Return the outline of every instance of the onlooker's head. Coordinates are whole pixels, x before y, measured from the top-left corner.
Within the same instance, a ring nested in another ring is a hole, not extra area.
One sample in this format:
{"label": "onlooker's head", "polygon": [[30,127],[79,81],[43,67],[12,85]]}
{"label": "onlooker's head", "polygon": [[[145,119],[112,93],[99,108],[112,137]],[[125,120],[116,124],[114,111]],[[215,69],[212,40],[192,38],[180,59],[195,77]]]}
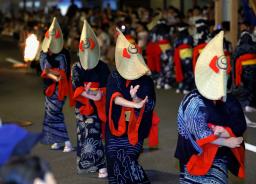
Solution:
{"label": "onlooker's head", "polygon": [[42,135],[37,133],[33,133],[29,132],[25,129],[13,124],[5,124],[1,126],[0,127],[0,167],[7,162],[12,158],[22,156],[29,154],[32,149],[42,137]]}
{"label": "onlooker's head", "polygon": [[240,32],[247,31],[251,30],[250,29],[250,23],[248,21],[244,21],[240,23],[240,27],[238,28],[240,28]]}
{"label": "onlooker's head", "polygon": [[7,184],[56,184],[56,181],[53,175],[50,170],[50,168],[47,162],[35,156],[31,156],[33,157],[21,157],[13,160],[4,165],[0,170],[0,183]]}

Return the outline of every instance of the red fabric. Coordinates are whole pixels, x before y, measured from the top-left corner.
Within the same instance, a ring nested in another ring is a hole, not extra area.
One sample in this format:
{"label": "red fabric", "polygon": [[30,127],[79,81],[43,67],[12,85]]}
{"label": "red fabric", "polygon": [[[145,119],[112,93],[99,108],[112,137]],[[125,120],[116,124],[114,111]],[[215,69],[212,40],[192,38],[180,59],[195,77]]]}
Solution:
{"label": "red fabric", "polygon": [[77,89],[76,87],[74,94],[73,99],[83,104],[84,105],[80,107],[79,110],[81,114],[86,115],[87,115],[87,116],[92,114],[94,111],[94,110],[90,103],[89,99],[82,96],[82,94],[84,91],[85,90],[84,87],[78,87]]}
{"label": "red fabric", "polygon": [[199,155],[194,155],[192,156],[187,164],[187,168],[189,173],[192,175],[198,176],[207,174],[212,165],[214,159],[216,155],[218,149],[218,145],[212,144],[210,143],[212,142],[218,138],[218,137],[214,135],[211,135],[207,137],[199,140],[197,140],[197,144],[202,148],[203,152]]}
{"label": "red fabric", "polygon": [[[59,70],[61,69],[52,68],[54,69],[50,69],[50,71],[57,72],[61,76],[61,80],[58,83],[58,100],[63,101],[65,96],[68,96],[69,90],[69,85],[66,74],[64,70]],[[56,82],[54,80],[54,83],[49,86],[46,90],[45,93],[48,97],[52,96],[55,90],[56,86]],[[46,70],[43,70],[42,74],[41,75],[42,78],[48,78]]]}
{"label": "red fabric", "polygon": [[[96,88],[96,90],[100,90],[102,93],[102,98],[98,101],[94,101],[94,103],[97,109],[97,113],[101,121],[105,123],[106,121],[106,112],[105,108],[106,100],[106,88],[97,88],[99,87],[99,83],[95,82],[91,82],[90,81],[91,85],[90,88]],[[82,96],[81,94],[84,92],[85,88],[83,87],[77,87],[75,91],[73,97],[74,100],[78,101],[83,104],[83,105],[79,110],[81,114],[86,115],[91,115],[94,111],[89,99]],[[86,86],[89,82],[87,82],[85,84]]]}
{"label": "red fabric", "polygon": [[90,88],[99,88],[99,83],[97,82],[84,82],[84,85],[88,85],[86,84],[90,83]]}
{"label": "red fabric", "polygon": [[[241,147],[233,148],[231,150],[232,152],[236,158],[240,165],[239,171],[238,173],[238,177],[243,178],[245,178],[245,167],[244,163],[245,159],[245,150],[243,146],[239,146]],[[236,137],[232,130],[228,127],[223,127],[227,130],[231,137]]]}
{"label": "red fabric", "polygon": [[115,136],[122,136],[126,131],[126,124],[125,113],[126,111],[130,111],[130,119],[128,123],[128,131],[127,131],[129,143],[133,145],[136,145],[138,142],[138,133],[139,127],[143,116],[144,110],[144,106],[140,111],[139,117],[136,117],[135,112],[133,108],[130,108],[122,107],[121,114],[118,123],[118,128],[116,129],[114,125],[114,123],[111,116],[112,116],[112,109],[114,101],[114,99],[118,96],[122,97],[122,94],[118,92],[114,92],[116,93],[113,93],[110,101],[109,116],[109,126],[111,133]]}
{"label": "red fabric", "polygon": [[111,133],[115,136],[121,136],[125,133],[126,129],[125,114],[124,116],[125,110],[125,108],[122,108],[121,114],[118,124],[118,128],[116,131],[114,124],[114,123],[111,116],[112,116],[112,107],[114,102],[113,102],[116,97],[118,96],[122,97],[122,94],[118,92],[116,92],[112,94],[110,102],[109,113],[108,117],[109,121],[109,126]]}
{"label": "red fabric", "polygon": [[193,72],[195,69],[195,67],[197,59],[198,58],[200,54],[200,50],[201,50],[208,44],[206,43],[202,43],[200,44],[195,47],[194,46],[193,53],[193,61],[192,59],[193,67]]}
{"label": "red fabric", "polygon": [[176,49],[175,47],[174,54],[174,61],[176,76],[176,82],[178,83],[182,82],[184,78],[181,64],[180,51],[180,50],[188,48],[191,48],[191,46],[187,44],[183,44],[179,45]]}
{"label": "red fabric", "polygon": [[153,148],[158,146],[159,142],[158,135],[158,125],[160,121],[160,119],[157,113],[154,110],[152,120],[152,126],[150,130],[148,142],[148,146],[150,147],[154,147]]}
{"label": "red fabric", "polygon": [[244,54],[237,58],[236,62],[235,71],[235,77],[236,75],[235,82],[236,86],[240,86],[241,82],[242,68],[242,62],[247,60],[256,59],[256,54]]}
{"label": "red fabric", "polygon": [[[238,174],[238,177],[243,178],[245,177],[245,167],[244,163],[245,159],[245,150],[243,146],[239,146],[241,147],[233,148],[231,150],[238,162],[239,162],[240,166]],[[224,127],[227,131],[229,133],[230,137],[236,137],[231,128],[227,127]],[[208,125],[209,127],[213,127],[214,125],[210,123]]]}
{"label": "red fabric", "polygon": [[155,43],[151,42],[147,44],[146,48],[147,64],[151,72],[156,72],[160,73],[161,71],[161,64],[160,60],[161,54],[162,53],[161,49],[157,43]]}
{"label": "red fabric", "polygon": [[96,106],[98,115],[102,122],[106,123],[106,107],[105,109],[106,103],[106,88],[100,88],[100,90],[102,94],[102,98],[98,101],[94,101],[95,105]]}
{"label": "red fabric", "polygon": [[[101,125],[102,136],[103,140],[105,138],[105,134],[106,112],[105,106],[106,102],[106,88],[101,88],[99,89],[102,93],[102,98],[98,101],[94,101],[94,103],[97,109],[97,113],[99,118],[103,123]],[[74,100],[78,101],[83,104],[83,106],[79,108],[80,113],[84,115],[90,115],[95,111],[90,103],[89,99],[86,98],[80,95],[85,91],[84,87],[77,87],[75,91],[73,97]],[[91,84],[90,88],[97,88],[99,87],[99,83],[95,82],[91,82]],[[88,84],[88,82],[87,82],[84,84]]]}
{"label": "red fabric", "polygon": [[159,45],[164,44],[170,44],[170,41],[168,40],[160,40],[157,42]]}

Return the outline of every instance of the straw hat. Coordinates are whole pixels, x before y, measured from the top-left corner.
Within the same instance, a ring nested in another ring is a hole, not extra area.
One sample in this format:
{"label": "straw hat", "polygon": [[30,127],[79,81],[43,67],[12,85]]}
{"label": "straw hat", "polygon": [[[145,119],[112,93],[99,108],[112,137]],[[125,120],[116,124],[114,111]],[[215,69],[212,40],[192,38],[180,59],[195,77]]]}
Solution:
{"label": "straw hat", "polygon": [[94,68],[95,67],[96,67],[99,61],[100,57],[100,49],[98,41],[96,36],[94,32],[85,19],[80,39],[79,50],[79,54],[80,62],[82,66],[85,70]]}
{"label": "straw hat", "polygon": [[198,90],[201,95],[208,99],[213,100],[218,100],[226,96],[227,90],[227,75],[228,63],[224,54],[223,47],[223,42],[224,32],[222,31],[214,37],[206,46],[201,53],[197,61],[195,68],[195,82]]}
{"label": "straw hat", "polygon": [[45,33],[45,37],[42,44],[42,49],[44,53],[48,52],[48,48],[52,53],[57,54],[63,49],[63,44],[64,44],[62,31],[58,23],[56,18],[54,17],[53,21],[48,31]]}
{"label": "straw hat", "polygon": [[137,79],[146,74],[150,71],[145,62],[140,52],[140,48],[136,45],[130,43],[125,37],[119,29],[117,28],[118,34],[119,32],[116,44],[115,55],[115,61],[117,70],[122,77],[128,80],[133,80]]}

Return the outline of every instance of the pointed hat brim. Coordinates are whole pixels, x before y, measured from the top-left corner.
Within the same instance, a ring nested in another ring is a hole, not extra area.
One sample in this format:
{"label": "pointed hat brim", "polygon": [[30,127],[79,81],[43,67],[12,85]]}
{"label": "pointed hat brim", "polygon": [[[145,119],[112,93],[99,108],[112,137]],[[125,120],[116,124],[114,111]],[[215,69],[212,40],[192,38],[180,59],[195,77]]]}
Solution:
{"label": "pointed hat brim", "polygon": [[225,96],[226,96],[227,90],[227,73],[228,65],[223,49],[223,42],[224,32],[222,31],[212,39],[206,46],[203,50],[198,58],[195,68],[195,83],[198,90],[201,95],[208,99],[213,100],[218,100]]}
{"label": "pointed hat brim", "polygon": [[118,37],[116,42],[115,57],[115,61],[117,70],[122,77],[128,80],[133,80],[137,79],[146,74],[150,71],[145,62],[142,56],[138,51],[138,49],[135,45],[130,43],[125,37],[121,31],[117,28],[118,33]]}

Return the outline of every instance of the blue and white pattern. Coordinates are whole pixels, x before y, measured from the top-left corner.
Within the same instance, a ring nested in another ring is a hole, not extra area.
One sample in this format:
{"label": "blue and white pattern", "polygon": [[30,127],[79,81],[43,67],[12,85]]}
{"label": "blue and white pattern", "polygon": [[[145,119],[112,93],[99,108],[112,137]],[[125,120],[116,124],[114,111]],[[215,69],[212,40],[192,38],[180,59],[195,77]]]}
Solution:
{"label": "blue and white pattern", "polygon": [[88,116],[81,115],[78,108],[75,108],[76,117],[77,125],[77,167],[78,173],[87,172],[94,172],[98,171],[98,169],[104,168],[106,163],[105,159],[104,148],[101,138],[101,122],[96,114],[95,114]]}
{"label": "blue and white pattern", "polygon": [[190,141],[195,149],[200,153],[202,152],[202,149],[197,145],[195,141],[209,136],[213,133],[208,127],[207,124],[208,115],[206,106],[202,99],[198,94],[196,91],[192,92],[187,96],[185,98],[181,104],[179,108],[178,115],[178,133]]}
{"label": "blue and white pattern", "polygon": [[201,154],[203,151],[201,147],[196,143],[196,141],[207,137],[213,134],[212,130],[208,127],[208,123],[211,118],[210,115],[211,114],[209,108],[206,103],[205,99],[201,96],[197,90],[194,90],[185,97],[182,102],[179,108],[178,115],[178,131],[179,135],[177,147],[175,156],[179,159],[180,163],[180,184],[227,184],[227,158],[223,155],[215,158],[211,167],[207,174],[202,176],[194,176],[189,174],[186,167],[186,164],[189,158],[194,154]]}
{"label": "blue and white pattern", "polygon": [[183,168],[184,171],[180,173],[180,178],[179,183],[182,184],[226,184],[228,183],[227,166],[227,161],[224,159],[215,159],[211,168],[207,174],[203,176],[193,176],[189,174],[186,168],[187,167]]}
{"label": "blue and white pattern", "polygon": [[139,164],[137,160],[142,150],[143,145],[143,141],[140,141],[134,146],[131,145],[128,140],[127,137],[121,137],[115,138],[117,137],[110,137],[112,138],[108,138],[108,143],[106,147],[106,151],[108,156],[107,158],[107,162],[108,174],[109,174],[108,179],[110,184],[146,184],[150,183],[143,169]]}

